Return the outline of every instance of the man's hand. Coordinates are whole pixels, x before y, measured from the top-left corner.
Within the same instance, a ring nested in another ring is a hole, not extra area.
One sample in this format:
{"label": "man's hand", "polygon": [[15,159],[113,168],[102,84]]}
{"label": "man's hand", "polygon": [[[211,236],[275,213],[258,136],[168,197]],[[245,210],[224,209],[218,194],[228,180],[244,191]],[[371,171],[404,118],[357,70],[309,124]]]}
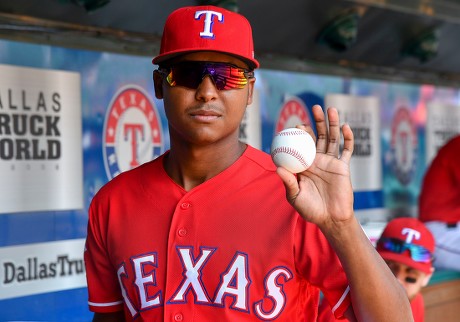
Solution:
{"label": "man's hand", "polygon": [[346,123],[342,128],[344,143],[342,154],[339,158],[340,132],[340,124],[338,112],[335,108],[329,108],[327,112],[329,123],[329,130],[322,107],[315,105],[312,109],[318,135],[316,139],[312,127],[302,126],[297,127],[309,132],[316,141],[316,156],[312,165],[304,172],[295,175],[280,166],[277,171],[285,186],[287,199],[305,220],[317,224],[320,228],[325,226],[350,220],[353,216],[353,193],[350,176],[349,165],[354,145],[354,140],[351,128]]}

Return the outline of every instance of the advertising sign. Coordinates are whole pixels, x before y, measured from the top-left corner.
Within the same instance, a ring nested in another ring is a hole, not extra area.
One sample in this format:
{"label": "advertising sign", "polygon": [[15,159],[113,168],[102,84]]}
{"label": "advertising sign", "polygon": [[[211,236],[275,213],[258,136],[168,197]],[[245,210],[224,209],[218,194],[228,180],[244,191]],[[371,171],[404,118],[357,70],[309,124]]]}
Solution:
{"label": "advertising sign", "polygon": [[441,147],[451,138],[460,132],[460,107],[452,104],[448,104],[437,102],[432,102],[427,104],[427,113],[426,136],[426,163],[429,164],[436,154],[440,147]]}
{"label": "advertising sign", "polygon": [[0,300],[23,296],[77,288],[86,286],[86,278],[83,258],[83,254],[85,239],[75,239],[62,241],[20,245],[0,248]]}
{"label": "advertising sign", "polygon": [[83,207],[82,147],[81,149],[82,132],[80,74],[73,72],[0,65],[0,178],[0,213],[79,209]]}
{"label": "advertising sign", "polygon": [[325,100],[325,106],[335,106],[339,112],[341,122],[349,124],[353,131],[355,142],[353,154],[350,164],[353,188],[358,191],[380,190],[382,186],[381,150],[380,141],[380,114],[379,101],[377,97],[369,96],[356,96],[341,94],[327,94]]}

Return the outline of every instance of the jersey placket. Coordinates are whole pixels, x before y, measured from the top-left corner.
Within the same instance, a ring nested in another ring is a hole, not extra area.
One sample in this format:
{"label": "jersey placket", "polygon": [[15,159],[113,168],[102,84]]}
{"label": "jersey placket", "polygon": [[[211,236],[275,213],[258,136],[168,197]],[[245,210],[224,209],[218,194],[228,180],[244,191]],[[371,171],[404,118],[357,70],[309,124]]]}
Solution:
{"label": "jersey placket", "polygon": [[185,306],[183,305],[168,305],[171,304],[184,304],[193,299],[188,296],[188,291],[182,292],[181,288],[185,273],[189,264],[185,263],[183,257],[183,253],[188,251],[192,252],[189,256],[193,257],[193,245],[195,245],[195,235],[194,219],[195,213],[193,205],[193,199],[189,193],[179,200],[175,209],[171,222],[168,245],[169,252],[168,263],[166,273],[166,280],[167,282],[165,296],[165,307],[164,311],[165,321],[192,321],[194,305]]}

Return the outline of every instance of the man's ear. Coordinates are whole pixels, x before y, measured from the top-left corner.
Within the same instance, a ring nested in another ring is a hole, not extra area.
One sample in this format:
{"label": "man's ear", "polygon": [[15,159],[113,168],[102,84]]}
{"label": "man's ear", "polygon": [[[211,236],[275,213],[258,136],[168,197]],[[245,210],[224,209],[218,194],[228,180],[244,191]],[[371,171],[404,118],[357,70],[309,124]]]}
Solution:
{"label": "man's ear", "polygon": [[430,274],[426,274],[424,278],[423,277],[423,281],[422,286],[425,287],[429,282],[433,274],[435,269],[434,268],[434,267],[431,268],[431,272]]}
{"label": "man's ear", "polygon": [[154,85],[155,95],[157,99],[162,99],[163,97],[163,90],[162,85],[163,87],[163,77],[158,70],[154,70],[153,75],[153,81]]}
{"label": "man's ear", "polygon": [[248,79],[248,92],[247,105],[248,105],[252,104],[253,100],[254,91],[255,77]]}

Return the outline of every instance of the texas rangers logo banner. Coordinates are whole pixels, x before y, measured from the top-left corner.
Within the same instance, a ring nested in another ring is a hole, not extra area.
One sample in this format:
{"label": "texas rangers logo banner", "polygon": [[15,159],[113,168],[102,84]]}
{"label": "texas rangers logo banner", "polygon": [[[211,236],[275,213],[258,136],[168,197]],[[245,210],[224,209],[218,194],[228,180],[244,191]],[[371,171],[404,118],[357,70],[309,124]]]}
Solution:
{"label": "texas rangers logo banner", "polygon": [[114,96],[107,110],[103,134],[104,138],[104,159],[107,177],[111,179],[122,172],[136,167],[143,163],[157,158],[163,151],[163,134],[160,117],[154,104],[147,93],[140,87],[133,85],[126,85],[120,89]]}
{"label": "texas rangers logo banner", "polygon": [[308,125],[312,125],[313,123],[309,115],[308,108],[301,98],[296,96],[286,94],[282,105],[280,109],[275,128],[275,134],[285,129],[294,127],[300,124]]}
{"label": "texas rangers logo banner", "polygon": [[402,105],[397,107],[393,117],[392,124],[391,138],[390,145],[392,170],[396,177],[402,185],[408,185],[413,181],[417,165],[417,159],[419,144],[416,127],[410,108],[404,105]]}
{"label": "texas rangers logo banner", "polygon": [[82,140],[81,98],[80,74],[73,72],[0,65],[0,213],[66,210],[83,208]]}

